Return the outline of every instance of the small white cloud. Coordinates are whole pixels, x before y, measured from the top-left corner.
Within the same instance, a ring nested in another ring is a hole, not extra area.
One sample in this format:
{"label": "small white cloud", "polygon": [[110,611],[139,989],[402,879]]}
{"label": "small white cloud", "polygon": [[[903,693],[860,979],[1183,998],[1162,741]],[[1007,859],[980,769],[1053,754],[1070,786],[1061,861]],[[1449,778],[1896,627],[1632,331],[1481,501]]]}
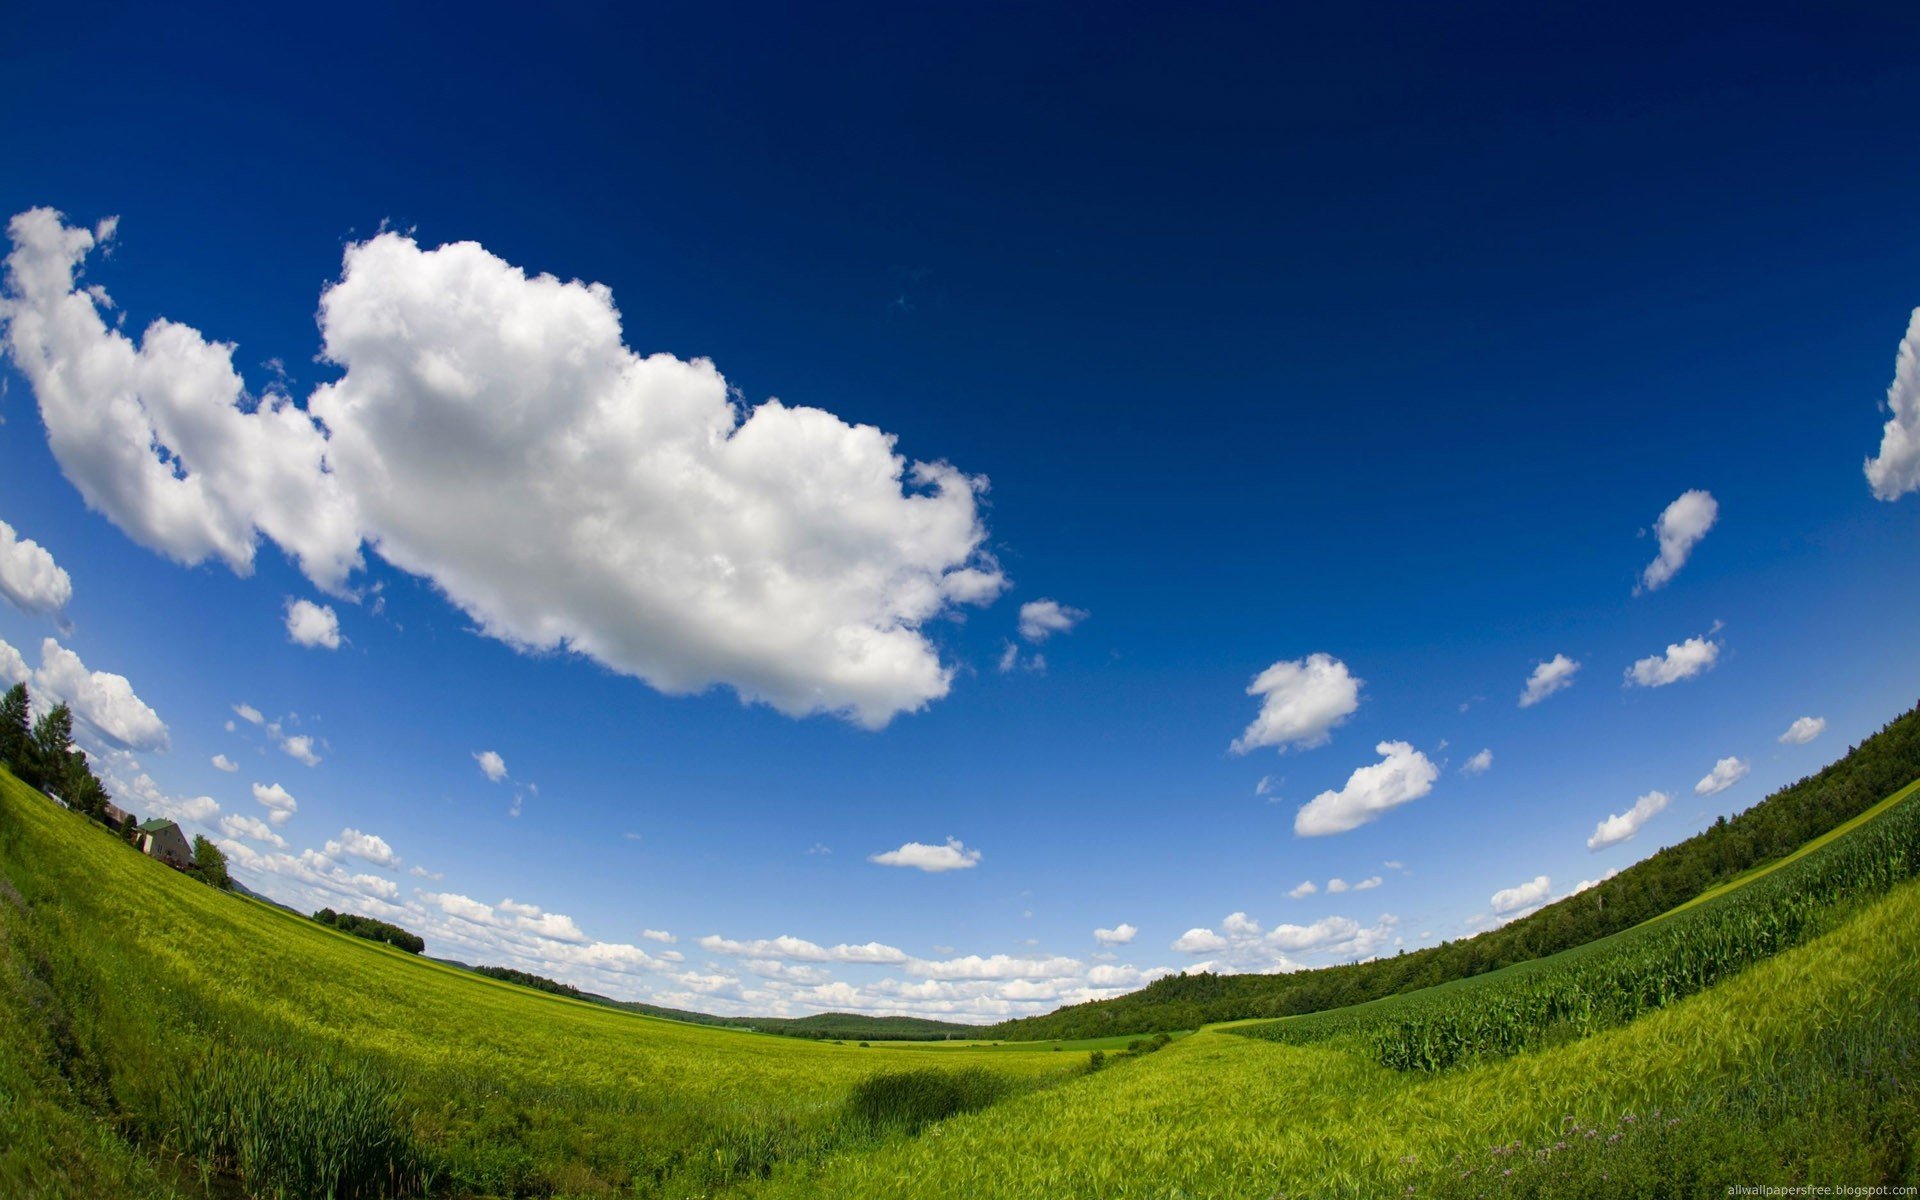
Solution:
{"label": "small white cloud", "polygon": [[1352,888],[1356,891],[1370,890],[1382,885],[1384,881],[1381,876],[1376,875],[1369,877],[1354,884]]}
{"label": "small white cloud", "polygon": [[[343,830],[337,839],[329,840],[324,847],[324,853],[332,858],[353,857],[390,869],[399,867],[402,860],[382,838],[348,827]],[[503,908],[512,902],[503,902]]]}
{"label": "small white cloud", "polygon": [[66,571],[59,567],[49,552],[33,540],[18,537],[13,527],[4,521],[0,521],[0,595],[19,610],[30,615],[54,615],[65,609],[72,596],[71,580]]}
{"label": "small white cloud", "polygon": [[507,777],[508,772],[502,756],[492,750],[485,750],[472,756],[488,779],[493,782],[499,782]]}
{"label": "small white cloud", "polygon": [[1722,644],[1708,637],[1692,637],[1681,643],[1670,644],[1664,654],[1653,655],[1637,660],[1627,672],[1627,679],[1632,684],[1645,687],[1661,687],[1696,677],[1715,666]]}
{"label": "small white cloud", "polygon": [[1297,810],[1294,829],[1298,836],[1324,836],[1348,831],[1375,820],[1387,811],[1430,793],[1439,770],[1426,756],[1405,742],[1380,742],[1375,751],[1383,756],[1381,762],[1356,769],[1341,790],[1323,792]]}
{"label": "small white cloud", "polygon": [[677,937],[669,932],[661,930],[649,929],[644,929],[641,935],[643,939],[668,944],[677,943]]}
{"label": "small white cloud", "polygon": [[291,735],[283,738],[280,744],[285,753],[309,767],[317,766],[322,759],[313,751],[314,739],[307,735]]}
{"label": "small white cloud", "polygon": [[1539,703],[1546,698],[1572,685],[1574,677],[1582,665],[1564,654],[1556,654],[1551,659],[1538,663],[1530,674],[1519,700],[1519,707],[1530,707]]}
{"label": "small white cloud", "polygon": [[253,784],[251,790],[256,801],[269,810],[269,821],[276,826],[283,825],[298,811],[297,801],[277,782],[271,785]]}
{"label": "small white cloud", "polygon": [[1703,796],[1717,794],[1732,786],[1749,773],[1750,764],[1736,757],[1727,757],[1718,760],[1711,772],[1697,783],[1695,789],[1696,794]]}
{"label": "small white cloud", "polygon": [[1717,501],[1708,491],[1695,489],[1683,493],[1664,509],[1654,525],[1659,544],[1659,555],[1642,573],[1641,587],[1648,591],[1656,590],[1665,585],[1683,566],[1694,548],[1716,522],[1718,511]]}
{"label": "small white cloud", "polygon": [[1171,943],[1171,949],[1184,953],[1195,954],[1221,951],[1228,948],[1227,940],[1208,928],[1192,928]]}
{"label": "small white cloud", "polygon": [[1350,886],[1344,879],[1336,877],[1328,880],[1326,890],[1328,894],[1339,894],[1348,891]]}
{"label": "small white cloud", "polygon": [[1319,887],[1315,882],[1308,880],[1298,884],[1287,893],[1290,898],[1299,899],[1318,893]]}
{"label": "small white cloud", "polygon": [[255,725],[262,725],[266,719],[261,711],[246,703],[237,703],[232,706],[232,711],[248,722]]}
{"label": "small white cloud", "polygon": [[1652,791],[1637,799],[1631,809],[1624,813],[1612,815],[1597,825],[1587,844],[1589,851],[1597,851],[1625,841],[1633,837],[1645,823],[1667,806],[1670,798],[1664,792]]}
{"label": "small white cloud", "polygon": [[1019,611],[1019,633],[1026,640],[1037,643],[1045,640],[1053,634],[1069,632],[1088,615],[1085,610],[1064,606],[1050,598],[1023,603]]}
{"label": "small white cloud", "polygon": [[230,814],[221,817],[218,823],[219,830],[229,837],[251,840],[271,845],[278,849],[286,849],[287,842],[265,822],[253,817],[236,814]]}
{"label": "small white cloud", "polygon": [[1404,863],[1398,860],[1387,860],[1382,864],[1385,868],[1395,870],[1404,870]]}
{"label": "small white cloud", "polygon": [[1793,722],[1789,728],[1779,736],[1778,740],[1781,744],[1804,745],[1815,739],[1825,730],[1827,723],[1824,717],[1803,716]]}
{"label": "small white cloud", "polygon": [[1245,937],[1256,936],[1263,932],[1263,928],[1259,922],[1251,918],[1244,912],[1236,911],[1225,918],[1221,927],[1227,935],[1234,937]]}
{"label": "small white cloud", "polygon": [[1878,454],[1866,461],[1864,470],[1874,497],[1884,501],[1892,501],[1907,493],[1920,489],[1920,308],[1915,308],[1897,354],[1894,380],[1889,387],[1884,407],[1889,413]]}
{"label": "small white cloud", "polygon": [[1238,755],[1269,745],[1283,750],[1290,744],[1300,748],[1318,747],[1330,740],[1331,731],[1357,710],[1363,681],[1353,676],[1345,663],[1325,653],[1314,653],[1304,659],[1278,661],[1259,674],[1246,689],[1247,695],[1262,697],[1260,712],[1230,748]]}
{"label": "small white cloud", "polygon": [[1493,763],[1493,754],[1490,748],[1485,748],[1472,756],[1460,767],[1461,773],[1469,775],[1478,775],[1483,774],[1489,770]]}
{"label": "small white cloud", "polygon": [[341,643],[337,614],[331,607],[317,604],[305,599],[289,598],[285,611],[285,627],[290,640],[297,645],[313,648],[337,649]]}
{"label": "small white cloud", "polygon": [[1491,896],[1490,905],[1495,914],[1506,914],[1542,904],[1551,893],[1551,881],[1549,876],[1542,874],[1526,883],[1499,890]]}
{"label": "small white cloud", "polygon": [[238,765],[222,752],[212,757],[211,762],[214,767],[220,771],[232,773],[238,770]]}
{"label": "small white cloud", "polygon": [[816,856],[823,857],[832,855],[832,849],[823,843],[816,842],[809,847],[804,853],[810,856]]}
{"label": "small white cloud", "polygon": [[869,861],[880,865],[912,868],[931,873],[972,868],[980,862],[982,855],[979,850],[969,848],[957,839],[949,837],[944,845],[931,845],[910,841],[898,849],[869,856]]}
{"label": "small white cloud", "polygon": [[1123,945],[1131,943],[1138,933],[1137,927],[1128,923],[1122,923],[1112,928],[1100,928],[1095,930],[1093,935],[1096,941],[1103,945]]}

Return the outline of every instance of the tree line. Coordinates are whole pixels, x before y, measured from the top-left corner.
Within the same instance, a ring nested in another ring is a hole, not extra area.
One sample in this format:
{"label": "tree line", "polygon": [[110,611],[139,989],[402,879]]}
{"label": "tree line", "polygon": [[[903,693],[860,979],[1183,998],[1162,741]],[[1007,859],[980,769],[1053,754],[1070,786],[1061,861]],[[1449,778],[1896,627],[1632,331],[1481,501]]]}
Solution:
{"label": "tree line", "polygon": [[355,936],[388,944],[409,953],[421,954],[426,945],[422,938],[396,925],[363,915],[337,912],[329,907],[315,912],[311,918],[317,922]]}
{"label": "tree line", "polygon": [[[13,685],[0,699],[0,761],[16,778],[115,832],[130,845],[136,842],[138,819],[130,813],[118,820],[108,811],[113,798],[93,770],[85,752],[73,745],[73,715],[67,703],[58,703],[34,720],[31,697],[24,681]],[[222,890],[232,888],[224,853],[206,837],[196,834],[192,846],[192,865],[185,873]]]}
{"label": "tree line", "polygon": [[1495,930],[1387,958],[1278,975],[1232,975],[1207,972],[1164,977],[1128,995],[1066,1007],[1049,1014],[1006,1021],[982,1031],[982,1035],[1013,1040],[1080,1039],[1159,1030],[1193,1029],[1214,1021],[1297,1015],[1342,1007],[1473,976],[1582,945],[1643,922],[1749,870],[1779,858],[1863,812],[1920,777],[1920,706],[1915,706],[1818,773],[1781,788],[1753,806],[1655,854],[1606,881]]}

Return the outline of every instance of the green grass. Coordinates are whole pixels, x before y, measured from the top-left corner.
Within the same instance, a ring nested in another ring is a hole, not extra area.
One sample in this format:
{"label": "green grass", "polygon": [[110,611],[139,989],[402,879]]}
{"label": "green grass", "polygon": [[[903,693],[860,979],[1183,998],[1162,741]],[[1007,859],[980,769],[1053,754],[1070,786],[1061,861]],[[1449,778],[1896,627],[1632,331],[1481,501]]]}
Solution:
{"label": "green grass", "polygon": [[[1542,962],[1282,1025],[1325,1024],[1320,1041],[1288,1045],[1213,1026],[1142,1055],[1116,1054],[1131,1040],[834,1044],[652,1018],[494,980],[338,933],[264,903],[216,892],[129,851],[100,829],[0,775],[0,1196],[67,1197],[521,1196],[1059,1198],[1706,1195],[1733,1183],[1912,1183],[1920,1179],[1920,883],[1906,882],[1901,833],[1920,822],[1920,804],[1891,799],[1857,822],[1688,910]],[[1797,895],[1807,908],[1797,931],[1635,1014],[1471,1054],[1438,1072],[1387,1069],[1367,1031],[1445,997],[1484,997],[1631,949],[1662,970],[1726,914],[1789,911]]]}
{"label": "green grass", "polygon": [[[886,1070],[977,1067],[989,1056],[956,1043],[840,1045],[655,1019],[508,984],[342,934],[267,904],[212,890],[131,851],[105,831],[0,774],[0,1132],[0,1195],[165,1195],[196,1182],[203,1159],[219,1174],[234,1175],[239,1156],[190,1132],[197,1102],[180,1084],[229,1063],[336,1063],[341,1078],[368,1071],[392,1097],[394,1120],[440,1190],[481,1195],[693,1194],[761,1175],[787,1159],[816,1157],[869,1136],[845,1111],[854,1087]],[[1083,1071],[1084,1059],[1041,1044],[993,1049],[990,1069],[1016,1092]]]}

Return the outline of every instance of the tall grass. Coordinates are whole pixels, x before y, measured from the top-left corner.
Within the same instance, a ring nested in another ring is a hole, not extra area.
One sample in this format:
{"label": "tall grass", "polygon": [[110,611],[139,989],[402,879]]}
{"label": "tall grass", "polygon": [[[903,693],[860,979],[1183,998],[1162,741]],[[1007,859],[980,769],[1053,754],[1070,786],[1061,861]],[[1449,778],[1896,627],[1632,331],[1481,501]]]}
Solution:
{"label": "tall grass", "polygon": [[987,1107],[1007,1093],[1009,1082],[1005,1077],[983,1068],[969,1067],[954,1072],[928,1068],[878,1073],[855,1085],[846,1104],[850,1118],[874,1133],[899,1131],[915,1135],[930,1123]]}
{"label": "tall grass", "polygon": [[1609,1029],[1693,994],[1826,930],[1848,908],[1920,873],[1920,801],[1908,799],[1851,833],[1729,894],[1565,954],[1465,981],[1333,1012],[1234,1027],[1237,1035],[1297,1044],[1339,1037],[1358,1039],[1379,1064],[1397,1070],[1436,1071],[1484,1056],[1504,1056]]}

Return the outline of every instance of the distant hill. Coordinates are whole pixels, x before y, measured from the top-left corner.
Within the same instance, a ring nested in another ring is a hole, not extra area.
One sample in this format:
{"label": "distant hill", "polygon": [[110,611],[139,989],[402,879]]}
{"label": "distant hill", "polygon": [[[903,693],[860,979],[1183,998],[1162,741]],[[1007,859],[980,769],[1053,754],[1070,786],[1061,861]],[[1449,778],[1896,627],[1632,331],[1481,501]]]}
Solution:
{"label": "distant hill", "polygon": [[979,1026],[902,1016],[874,1016],[846,1013],[827,1013],[798,1018],[758,1017],[728,1017],[632,1001],[623,1001],[587,991],[536,974],[512,968],[449,963],[485,976],[540,990],[636,1013],[697,1024],[822,1040],[955,1040],[979,1037]]}
{"label": "distant hill", "polygon": [[1197,1028],[1210,1022],[1319,1012],[1466,978],[1582,945],[1638,924],[1686,902],[1746,872],[1787,855],[1920,778],[1920,709],[1916,706],[1818,773],[1783,788],[1746,810],[1653,855],[1599,885],[1549,905],[1530,916],[1476,936],[1382,959],[1278,975],[1196,973],[1160,978],[1142,990],[1111,999],[1070,1006],[1042,1016],[1014,1019],[978,1030],[974,1035],[1003,1040],[1079,1039]]}

